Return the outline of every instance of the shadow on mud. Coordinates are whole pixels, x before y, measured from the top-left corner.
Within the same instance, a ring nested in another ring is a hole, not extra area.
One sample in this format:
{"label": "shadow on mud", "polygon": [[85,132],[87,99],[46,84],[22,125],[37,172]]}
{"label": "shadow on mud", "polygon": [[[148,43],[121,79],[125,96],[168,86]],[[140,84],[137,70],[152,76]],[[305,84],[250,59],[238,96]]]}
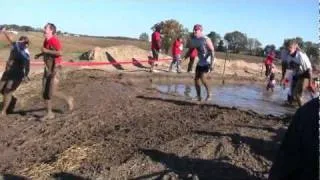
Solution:
{"label": "shadow on mud", "polygon": [[[59,173],[55,173],[51,175],[52,180],[91,180],[88,178],[86,178],[69,173],[61,172]],[[0,175],[0,179],[3,180],[31,180],[31,178],[29,178],[17,175],[7,174],[3,174],[5,175]]]}
{"label": "shadow on mud", "polygon": [[228,163],[222,162],[223,159],[208,160],[202,159],[195,159],[187,157],[180,157],[176,155],[171,153],[167,153],[152,149],[140,149],[143,153],[148,156],[154,161],[159,162],[166,166],[169,170],[166,170],[148,175],[141,176],[131,180],[157,179],[162,179],[167,175],[171,173],[178,175],[179,179],[193,179],[192,175],[198,177],[198,179],[205,180],[217,179],[222,180],[227,179],[240,180],[254,180],[258,178],[251,175],[243,169],[235,166]]}
{"label": "shadow on mud", "polygon": [[[39,112],[46,111],[46,108],[34,108],[36,109],[22,110],[17,111],[13,111],[9,114],[17,114],[23,116],[30,115],[36,118],[42,117],[42,115],[36,114],[35,113]],[[59,109],[54,109],[52,110],[54,113],[63,114],[63,111]]]}
{"label": "shadow on mud", "polygon": [[114,57],[112,57],[107,51],[106,53],[107,59],[111,64],[112,62],[112,64],[116,69],[121,70],[125,70],[120,63],[117,62]]}
{"label": "shadow on mud", "polygon": [[5,175],[0,175],[0,179],[3,180],[28,180],[30,179],[22,176],[21,176],[9,174],[3,174]]}
{"label": "shadow on mud", "polygon": [[50,176],[55,180],[91,180],[88,178],[86,178],[72,174],[63,172],[59,172],[61,173],[56,173]]}
{"label": "shadow on mud", "polygon": [[132,64],[137,67],[140,68],[146,69],[149,68],[145,66],[135,58],[132,58]]}

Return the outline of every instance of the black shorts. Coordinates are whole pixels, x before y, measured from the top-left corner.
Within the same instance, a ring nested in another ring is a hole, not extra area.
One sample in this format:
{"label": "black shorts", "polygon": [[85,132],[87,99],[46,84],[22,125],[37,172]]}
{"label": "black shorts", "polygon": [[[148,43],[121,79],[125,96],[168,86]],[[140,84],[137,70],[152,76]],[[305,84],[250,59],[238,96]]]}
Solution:
{"label": "black shorts", "polygon": [[22,79],[18,80],[14,80],[0,81],[0,86],[1,94],[7,94],[13,92],[18,88],[22,81]]}
{"label": "black shorts", "polygon": [[211,70],[210,69],[209,65],[203,66],[201,66],[197,65],[196,68],[196,74],[199,73],[207,73]]}
{"label": "black shorts", "polygon": [[1,94],[6,94],[14,91],[18,88],[21,83],[23,79],[23,72],[18,71],[8,70],[9,71],[5,71],[2,76],[0,82],[0,90]]}

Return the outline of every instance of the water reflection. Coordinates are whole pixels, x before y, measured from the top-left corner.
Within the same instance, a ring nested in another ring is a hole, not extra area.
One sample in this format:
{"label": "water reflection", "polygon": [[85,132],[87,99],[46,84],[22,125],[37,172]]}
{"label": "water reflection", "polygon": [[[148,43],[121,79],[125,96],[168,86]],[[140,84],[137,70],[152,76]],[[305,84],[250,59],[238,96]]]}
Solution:
{"label": "water reflection", "polygon": [[[284,114],[293,113],[295,109],[284,105],[286,98],[287,94],[287,90],[283,90],[281,87],[276,87],[273,92],[265,90],[265,87],[257,85],[238,85],[213,85],[210,90],[210,93],[212,97],[211,101],[209,103],[217,104],[222,106],[235,107],[248,110],[249,109],[257,112],[263,114],[283,115]],[[156,87],[161,92],[165,94],[180,96],[186,100],[189,100],[196,97],[196,91],[194,86],[189,84],[163,84]],[[206,93],[204,87],[202,87],[201,96],[205,97]]]}

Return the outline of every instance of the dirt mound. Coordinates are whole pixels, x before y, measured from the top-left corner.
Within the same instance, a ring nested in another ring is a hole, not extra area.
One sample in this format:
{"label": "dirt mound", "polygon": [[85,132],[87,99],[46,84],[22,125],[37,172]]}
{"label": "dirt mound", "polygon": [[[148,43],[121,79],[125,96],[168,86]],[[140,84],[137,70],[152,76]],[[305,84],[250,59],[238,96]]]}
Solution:
{"label": "dirt mound", "polygon": [[[150,67],[148,62],[144,62],[151,58],[152,55],[151,52],[144,50],[135,46],[127,45],[122,45],[118,46],[114,46],[106,48],[96,47],[95,48],[84,53],[80,56],[80,60],[86,60],[96,62],[109,62],[113,64],[106,67],[109,70],[115,70],[113,69],[124,70],[133,70],[146,69]],[[161,59],[166,58],[170,58],[170,56],[165,56],[167,55],[160,54],[159,58]],[[161,61],[157,63],[160,66],[168,64],[166,63],[168,62]]]}
{"label": "dirt mound", "polygon": [[[264,78],[264,73],[265,69],[264,64],[261,62],[248,62],[244,60],[227,60],[226,63],[226,67],[225,74],[233,75],[236,74],[243,77],[250,76],[254,75],[261,76],[261,70]],[[215,66],[215,71],[219,73],[223,73],[223,71],[225,60],[223,59],[216,59]],[[275,70],[276,73],[280,73],[281,69],[280,67],[276,67]]]}

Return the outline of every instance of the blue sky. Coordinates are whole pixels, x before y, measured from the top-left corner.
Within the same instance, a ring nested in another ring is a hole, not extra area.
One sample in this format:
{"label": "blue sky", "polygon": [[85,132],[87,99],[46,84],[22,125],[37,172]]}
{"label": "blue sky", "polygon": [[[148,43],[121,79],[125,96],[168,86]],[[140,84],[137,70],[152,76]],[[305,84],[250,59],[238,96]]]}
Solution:
{"label": "blue sky", "polygon": [[137,37],[143,32],[152,33],[150,27],[157,22],[168,19],[176,19],[187,28],[191,30],[194,24],[199,23],[203,25],[205,33],[212,31],[218,32],[222,37],[226,33],[236,30],[246,33],[248,37],[257,38],[263,45],[270,44],[275,44],[278,48],[285,38],[300,36],[306,41],[318,42],[318,0],[183,0],[164,0],[156,2],[149,0],[120,0],[116,1],[112,0],[58,0],[52,1],[46,0],[2,0],[0,8],[0,24],[8,24],[29,25],[35,27],[42,27],[47,22],[54,22],[60,30],[75,33],[92,35]]}

